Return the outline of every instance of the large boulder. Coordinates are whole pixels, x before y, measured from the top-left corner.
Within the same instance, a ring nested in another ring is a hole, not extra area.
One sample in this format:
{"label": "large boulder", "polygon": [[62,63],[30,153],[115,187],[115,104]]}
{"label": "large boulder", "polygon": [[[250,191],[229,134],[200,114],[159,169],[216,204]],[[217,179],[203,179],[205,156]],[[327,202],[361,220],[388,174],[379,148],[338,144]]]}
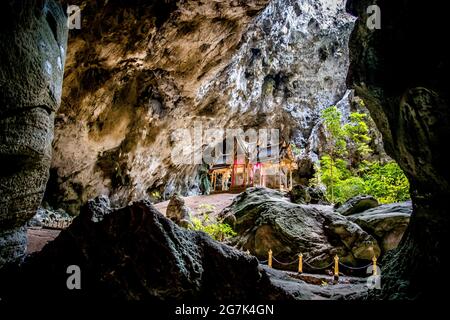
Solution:
{"label": "large boulder", "polygon": [[411,201],[406,201],[406,202],[382,205],[378,207],[359,213],[349,216],[348,219],[354,222],[363,228],[367,232],[376,238],[384,251],[392,250],[398,246],[409,223],[412,211],[412,206]]}
{"label": "large boulder", "polygon": [[336,211],[343,215],[347,216],[367,210],[373,208],[377,207],[379,204],[377,200],[373,197],[369,195],[359,195],[354,197],[353,197],[348,200],[343,204],[336,209]]}
{"label": "large boulder", "polygon": [[281,262],[288,262],[295,261],[299,253],[303,253],[305,261],[317,267],[323,267],[329,265],[336,254],[340,257],[342,262],[355,265],[363,260],[367,261],[380,254],[380,249],[375,239],[356,224],[350,221],[343,216],[334,212],[330,206],[324,206],[304,205],[292,203],[279,192],[274,190],[263,188],[249,188],[237,197],[226,210],[228,214],[232,211],[236,218],[235,231],[239,234],[233,241],[239,248],[249,251],[261,259],[266,259],[268,250],[272,250],[275,258]]}
{"label": "large boulder", "polygon": [[191,224],[191,220],[190,209],[186,206],[185,201],[179,194],[174,194],[171,198],[168,204],[166,212],[167,217],[178,225],[183,227],[187,227]]}
{"label": "large boulder", "polygon": [[[265,272],[259,267],[257,259],[226,245],[216,242],[204,233],[182,229],[161,214],[148,201],[137,202],[128,207],[117,210],[110,209],[108,198],[102,197],[90,201],[70,226],[40,252],[28,258],[19,269],[12,268],[0,273],[0,295],[4,301],[44,300],[82,298],[91,301],[102,299],[141,300],[157,301],[166,300],[187,300],[204,301],[217,300],[278,299],[287,298],[281,290],[273,286]],[[69,276],[67,270],[70,265],[77,265],[81,271],[81,290],[68,290],[66,283]]]}

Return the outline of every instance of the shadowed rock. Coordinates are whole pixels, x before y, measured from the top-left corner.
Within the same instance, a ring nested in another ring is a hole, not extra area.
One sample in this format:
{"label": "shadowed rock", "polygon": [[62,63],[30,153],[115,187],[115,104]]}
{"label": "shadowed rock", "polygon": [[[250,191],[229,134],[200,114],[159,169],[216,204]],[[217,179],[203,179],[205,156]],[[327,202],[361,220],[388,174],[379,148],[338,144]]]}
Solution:
{"label": "shadowed rock", "polygon": [[[439,30],[446,30],[448,18],[445,11],[432,4],[426,5],[417,2],[380,0],[376,1],[382,13],[382,25],[380,30],[367,29],[367,8],[375,2],[371,0],[354,1],[350,0],[346,3],[350,11],[359,17],[349,45],[351,63],[348,80],[349,85],[354,87],[357,95],[362,97],[382,135],[386,152],[396,160],[408,178],[413,208],[409,226],[398,248],[385,259],[384,265],[381,297],[387,299],[426,298],[431,299],[442,298],[441,291],[450,285],[448,274],[450,238],[450,216],[448,212],[448,200],[450,196],[450,168],[445,148],[450,138],[450,107],[448,91],[450,84],[450,57]],[[432,274],[434,280],[430,280],[427,274]]]}
{"label": "shadowed rock", "polygon": [[175,223],[180,226],[187,228],[191,223],[190,209],[186,206],[183,198],[178,194],[174,194],[171,198],[168,204],[166,212],[166,216]]}
{"label": "shadowed rock", "polygon": [[348,219],[354,222],[364,229],[367,232],[375,237],[384,251],[395,249],[398,245],[409,223],[412,211],[412,205],[410,201],[405,202],[383,205],[366,211],[348,216]]}
{"label": "shadowed rock", "polygon": [[326,199],[324,192],[320,188],[309,187],[302,185],[297,185],[289,192],[289,196],[292,202],[300,204],[317,204],[326,205],[330,203]]}
{"label": "shadowed rock", "polygon": [[373,197],[368,195],[360,195],[352,198],[348,200],[343,204],[336,209],[336,211],[343,215],[347,216],[350,215],[364,211],[369,209],[377,207],[379,204],[377,200]]}
{"label": "shadowed rock", "polygon": [[[51,298],[115,299],[156,301],[163,300],[197,300],[202,302],[212,300],[239,300],[288,298],[288,296],[271,284],[265,272],[260,269],[255,258],[213,240],[204,233],[185,230],[180,228],[161,214],[148,202],[138,202],[120,210],[112,210],[104,196],[88,203],[69,228],[61,232],[57,239],[50,243],[40,252],[28,258],[19,270],[12,271],[2,280],[1,295],[4,300]],[[66,286],[67,275],[66,270],[69,265],[78,265],[81,271],[81,290],[69,291]]]}

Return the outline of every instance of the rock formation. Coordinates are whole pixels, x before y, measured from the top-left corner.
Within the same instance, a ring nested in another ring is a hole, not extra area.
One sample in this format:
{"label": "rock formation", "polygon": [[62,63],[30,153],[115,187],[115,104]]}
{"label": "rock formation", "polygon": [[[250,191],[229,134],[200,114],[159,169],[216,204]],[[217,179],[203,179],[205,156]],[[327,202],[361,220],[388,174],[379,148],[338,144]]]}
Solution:
{"label": "rock formation", "polygon": [[330,203],[326,199],[324,191],[318,188],[312,187],[308,187],[304,185],[299,184],[294,186],[289,193],[290,200],[295,203],[302,204],[318,204],[325,205]]}
{"label": "rock formation", "polygon": [[39,207],[36,214],[32,219],[28,221],[27,226],[35,227],[48,226],[65,226],[71,223],[72,217],[62,210],[63,209],[52,210]]}
{"label": "rock formation", "polygon": [[173,164],[170,154],[179,139],[190,145],[193,136],[177,135],[177,129],[190,129],[200,122],[204,130],[215,128],[279,128],[283,137],[298,144],[302,148],[306,146],[321,109],[340,100],[346,91],[345,81],[348,65],[348,40],[355,19],[345,12],[344,1],[314,0],[277,0],[225,1],[148,1],[136,0],[129,4],[122,1],[78,1],[69,4],[83,4],[81,31],[71,31],[64,86],[62,107],[57,117],[51,175],[46,200],[54,207],[60,207],[75,215],[82,203],[100,194],[108,194],[114,204],[123,205],[156,192],[166,199],[177,191],[184,195],[199,193],[198,167],[186,156],[187,164]]}
{"label": "rock formation", "polygon": [[166,217],[168,218],[178,225],[184,227],[188,227],[191,223],[190,209],[186,206],[183,198],[178,194],[174,194],[171,198],[168,204],[166,212]]}
{"label": "rock formation", "polygon": [[[450,246],[448,204],[450,193],[450,168],[443,148],[448,142],[450,135],[450,110],[448,98],[450,58],[439,30],[446,30],[447,21],[446,12],[431,4],[382,0],[376,1],[348,1],[348,10],[360,18],[353,32],[350,44],[351,64],[348,83],[364,101],[383,136],[386,152],[396,160],[410,181],[413,210],[408,228],[398,248],[385,263],[382,273],[383,287],[382,298],[438,298],[441,290],[449,285],[448,269],[449,263],[448,250]],[[366,24],[368,18],[367,7],[376,3],[381,10],[381,29],[369,30]],[[433,275],[431,279],[425,275]]]}
{"label": "rock formation", "polygon": [[233,213],[236,218],[235,229],[238,235],[234,241],[241,250],[248,250],[262,260],[267,260],[267,250],[271,249],[278,260],[283,263],[296,261],[298,254],[303,253],[305,261],[316,267],[323,267],[329,265],[337,253],[343,263],[355,265],[359,262],[370,261],[374,255],[378,257],[381,252],[376,240],[357,225],[331,210],[331,207],[294,204],[284,197],[280,192],[264,188],[250,188],[238,196],[226,210]]}
{"label": "rock formation", "polygon": [[[341,283],[333,286],[333,290],[323,284],[331,281],[331,277],[306,275],[300,276],[296,273],[270,269],[257,263],[256,258],[223,244],[214,241],[204,233],[191,231],[180,228],[156,210],[149,202],[143,201],[134,203],[124,209],[112,210],[108,198],[103,196],[88,202],[71,226],[41,251],[27,258],[19,268],[12,266],[3,269],[0,275],[0,294],[3,302],[32,301],[41,303],[82,302],[86,303],[110,301],[136,300],[155,303],[158,310],[167,302],[185,302],[210,303],[222,301],[258,302],[276,300],[331,299],[355,299],[368,296],[366,279],[343,277]],[[69,266],[79,266],[81,290],[68,290],[67,283],[73,272],[67,272]]]}
{"label": "rock formation", "polygon": [[3,4],[0,15],[0,66],[0,161],[2,165],[0,172],[0,269],[4,263],[10,262],[22,256],[26,248],[26,235],[24,225],[35,213],[42,199],[48,178],[48,172],[51,162],[54,118],[61,99],[67,36],[66,17],[60,5],[53,0],[43,1],[10,1]]}
{"label": "rock formation", "polygon": [[349,220],[354,222],[360,226],[364,230],[376,238],[380,246],[384,252],[397,248],[409,223],[412,210],[412,205],[410,201],[401,203],[387,204],[358,213],[347,216]]}
{"label": "rock formation", "polygon": [[[0,278],[0,296],[6,301],[16,301],[50,299],[60,300],[77,299],[92,301],[115,299],[124,300],[159,301],[200,301],[204,303],[211,301],[292,299],[283,290],[273,285],[265,272],[259,267],[256,258],[213,240],[204,233],[191,231],[180,228],[161,214],[148,202],[137,202],[126,208],[115,210],[110,208],[109,200],[105,197],[89,201],[69,228],[61,232],[57,239],[50,243],[40,252],[26,259],[19,270],[12,268]],[[68,290],[66,283],[68,278],[67,267],[77,265],[81,271],[81,290]]]}
{"label": "rock formation", "polygon": [[[334,103],[343,96],[346,88],[343,82],[348,64],[347,41],[355,20],[344,12],[342,1],[285,0],[215,1],[136,0],[72,1],[83,6],[82,28],[89,28],[91,32],[73,31],[66,70],[65,91],[61,91],[67,36],[64,12],[54,0],[30,0],[5,2],[0,13],[0,40],[3,45],[0,49],[0,159],[3,165],[0,174],[0,267],[21,257],[25,249],[24,223],[34,215],[43,195],[51,160],[52,176],[45,198],[52,204],[60,204],[74,214],[88,198],[102,193],[109,194],[114,204],[126,204],[153,191],[165,195],[176,191],[197,192],[197,169],[196,165],[173,165],[170,160],[176,130],[201,122],[205,129],[217,127],[278,127],[284,136],[307,150],[321,133],[317,118],[320,108]],[[382,135],[386,152],[398,162],[410,180],[413,211],[408,228],[397,249],[388,253],[383,262],[381,298],[439,298],[440,290],[449,286],[448,274],[450,170],[443,149],[450,137],[449,78],[449,59],[441,31],[447,29],[446,11],[431,4],[382,0],[348,0],[347,10],[359,18],[350,40],[350,68],[347,83],[365,103]],[[1,297],[24,299],[37,297],[43,287],[68,298],[80,293],[66,291],[67,265],[79,264],[86,273],[83,284],[89,297],[162,300],[169,297],[203,299],[216,292],[219,297],[237,299],[251,294],[258,299],[270,289],[276,299],[286,296],[273,288],[266,274],[258,268],[256,260],[229,247],[220,245],[201,234],[180,229],[143,201],[114,212],[105,197],[89,204],[72,226],[40,253],[28,259],[19,270],[1,273]],[[257,224],[262,243],[269,239],[274,251],[296,254],[300,248],[285,246],[294,237],[304,238],[311,245],[304,251],[321,253],[321,248],[313,245],[336,246],[349,263],[358,258],[367,259],[367,244],[360,243],[372,238],[357,225],[334,213],[293,204],[276,193],[260,197],[266,201],[254,207],[246,204],[247,213],[237,214],[236,224],[244,234],[258,216],[268,224]],[[378,3],[382,16],[381,29],[370,30],[367,26],[367,7]],[[63,105],[56,118],[56,138],[52,160],[53,121],[62,95]],[[304,234],[291,228],[291,220],[320,234]],[[274,238],[273,233],[281,226],[287,231]],[[288,217],[287,222],[275,219],[275,214]],[[254,244],[252,232],[247,232],[249,243]],[[287,241],[278,247],[276,241]]]}
{"label": "rock formation", "polygon": [[374,197],[366,195],[360,195],[349,199],[343,204],[336,209],[336,211],[345,216],[351,215],[354,214],[373,208],[377,207],[379,204],[377,200]]}
{"label": "rock formation", "polygon": [[302,204],[310,203],[311,199],[308,188],[304,185],[300,184],[299,185],[295,185],[289,193],[289,197],[292,202]]}

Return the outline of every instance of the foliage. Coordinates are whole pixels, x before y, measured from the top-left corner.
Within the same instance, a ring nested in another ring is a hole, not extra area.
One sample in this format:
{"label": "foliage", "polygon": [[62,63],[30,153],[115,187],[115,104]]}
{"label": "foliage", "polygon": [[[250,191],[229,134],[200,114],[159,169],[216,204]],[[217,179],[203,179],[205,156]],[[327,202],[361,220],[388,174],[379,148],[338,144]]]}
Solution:
{"label": "foliage", "polygon": [[[409,199],[409,182],[398,164],[392,161],[383,164],[377,161],[368,161],[369,157],[373,152],[369,146],[371,140],[368,134],[369,130],[366,121],[367,115],[360,113],[351,113],[348,124],[342,125],[342,115],[335,105],[323,110],[322,119],[331,138],[331,145],[329,154],[322,156],[319,164],[316,168],[316,175],[311,183],[315,185],[325,184],[327,191],[326,196],[330,202],[344,202],[354,196],[361,194],[370,194],[377,198],[380,203],[391,203]],[[356,163],[349,163],[345,157],[351,153],[356,159]]]}
{"label": "foliage", "polygon": [[[409,200],[409,182],[401,169],[396,162],[392,161],[382,164],[379,162],[365,162],[365,166],[360,166],[358,171],[354,171],[348,169],[344,160],[338,159],[333,168],[333,182],[329,174],[331,161],[325,155],[321,160],[321,164],[316,170],[316,180],[313,184],[323,183],[327,188],[327,195],[328,200],[333,202],[342,203],[352,197],[362,194],[369,194],[375,197],[381,203],[390,203]],[[333,199],[331,199],[330,187],[333,183],[334,188]]]}
{"label": "foliage", "polygon": [[397,163],[393,161],[383,164],[376,162],[370,163],[367,168],[363,172],[363,178],[365,182],[365,193],[370,194],[377,198],[380,203],[390,203],[408,200],[410,198],[409,191],[409,183],[407,178]]}
{"label": "foliage", "polygon": [[[352,197],[365,192],[365,182],[360,176],[354,176],[352,172],[347,167],[347,162],[342,159],[337,159],[333,162],[329,156],[323,156],[320,162],[320,166],[316,168],[316,184],[323,183],[327,188],[326,198],[331,202],[339,202],[341,203]],[[333,188],[333,193],[331,193],[331,185]]]}
{"label": "foliage", "polygon": [[346,138],[353,142],[354,146],[353,154],[360,160],[361,160],[368,156],[372,151],[368,144],[371,140],[368,134],[369,132],[368,126],[365,121],[367,116],[366,114],[360,113],[355,112],[350,115],[349,123],[345,124],[343,128]]}
{"label": "foliage", "polygon": [[203,203],[198,206],[197,211],[200,215],[208,215],[212,213],[216,210],[216,207],[214,205],[205,203]]}
{"label": "foliage", "polygon": [[338,159],[334,160],[328,155],[324,155],[320,161],[320,166],[316,167],[316,171],[320,174],[316,175],[320,178],[319,184],[321,182],[327,186],[335,184],[339,181],[344,179],[351,175],[346,168],[348,166],[346,161],[342,159]]}
{"label": "foliage", "polygon": [[229,238],[233,237],[237,235],[235,231],[227,224],[220,222],[215,222],[211,220],[207,214],[200,218],[196,217],[192,218],[192,225],[190,229],[198,231],[202,231],[208,234],[214,239],[218,241],[223,241]]}
{"label": "foliage", "polygon": [[301,155],[301,149],[298,147],[293,143],[290,144],[292,152],[293,153],[295,157],[297,157]]}
{"label": "foliage", "polygon": [[350,198],[361,194],[365,194],[365,181],[360,177],[356,176],[352,176],[346,179],[338,181],[335,188],[336,189],[335,194],[335,198],[337,202],[342,203]]}
{"label": "foliage", "polygon": [[153,191],[151,194],[151,196],[155,199],[159,200],[162,199],[162,196],[160,192],[158,191]]}
{"label": "foliage", "polygon": [[330,134],[332,139],[331,144],[331,148],[330,155],[331,159],[334,159],[338,156],[345,156],[346,152],[347,145],[346,140],[347,133],[346,128],[341,125],[341,114],[336,106],[331,106],[325,109],[324,109],[321,116],[324,121],[327,130]]}

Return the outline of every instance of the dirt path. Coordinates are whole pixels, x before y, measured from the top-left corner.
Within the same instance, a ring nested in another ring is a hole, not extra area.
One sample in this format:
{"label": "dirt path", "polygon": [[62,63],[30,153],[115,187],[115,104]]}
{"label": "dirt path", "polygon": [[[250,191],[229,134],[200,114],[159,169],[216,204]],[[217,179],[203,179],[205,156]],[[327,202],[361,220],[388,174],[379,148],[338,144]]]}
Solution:
{"label": "dirt path", "polygon": [[31,253],[40,251],[47,243],[55,239],[59,234],[60,230],[47,229],[39,228],[30,228],[27,230],[28,238],[27,253]]}
{"label": "dirt path", "polygon": [[[192,211],[194,213],[199,211],[199,205],[206,204],[214,206],[214,214],[217,214],[232,203],[233,199],[237,196],[237,194],[223,193],[219,193],[221,194],[204,195],[185,197],[184,198],[186,204]],[[165,201],[155,205],[156,208],[165,215],[166,211],[169,201]]]}
{"label": "dirt path", "polygon": [[[221,210],[230,205],[233,200],[238,194],[220,193],[222,194],[205,195],[186,197],[184,198],[187,206],[191,209],[193,213],[198,212],[199,208],[202,204],[206,204],[214,206],[213,215],[218,214]],[[47,243],[55,239],[59,234],[61,230],[30,228],[28,230],[28,242],[27,253],[39,252]],[[165,201],[154,205],[159,211],[165,215],[169,201]]]}

